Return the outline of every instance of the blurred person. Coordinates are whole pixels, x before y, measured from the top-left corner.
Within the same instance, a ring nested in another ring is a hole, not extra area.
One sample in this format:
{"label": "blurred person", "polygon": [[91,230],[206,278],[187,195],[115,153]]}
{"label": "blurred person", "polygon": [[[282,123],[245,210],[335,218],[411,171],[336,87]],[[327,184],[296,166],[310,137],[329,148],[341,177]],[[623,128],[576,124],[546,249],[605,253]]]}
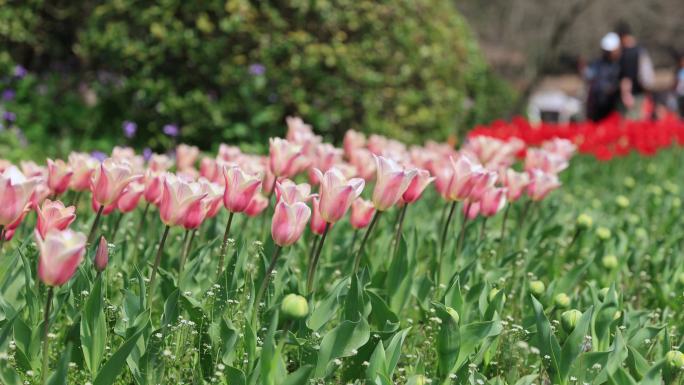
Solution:
{"label": "blurred person", "polygon": [[596,121],[602,120],[617,110],[619,100],[620,80],[620,59],[621,55],[620,40],[619,36],[615,32],[610,32],[603,37],[600,42],[602,53],[601,57],[590,64],[584,72],[589,88],[587,99],[587,118]]}
{"label": "blurred person", "polygon": [[684,54],[680,54],[678,58],[678,68],[676,73],[675,84],[675,94],[677,102],[678,110],[680,118],[684,121]]}
{"label": "blurred person", "polygon": [[622,54],[620,60],[620,93],[621,109],[626,118],[636,120],[643,118],[643,105],[646,94],[653,86],[655,79],[655,75],[652,61],[646,49],[641,46],[633,34],[630,26],[625,22],[619,22],[616,28],[616,31],[620,38]]}

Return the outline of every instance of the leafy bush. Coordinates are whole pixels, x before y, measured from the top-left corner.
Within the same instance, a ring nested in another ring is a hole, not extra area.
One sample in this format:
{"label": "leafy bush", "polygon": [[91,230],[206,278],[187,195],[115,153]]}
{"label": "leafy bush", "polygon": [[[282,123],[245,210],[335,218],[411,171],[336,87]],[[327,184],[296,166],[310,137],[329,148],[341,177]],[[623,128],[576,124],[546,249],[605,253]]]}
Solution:
{"label": "leafy bush", "polygon": [[43,122],[44,110],[27,117],[17,117],[22,125],[43,124],[53,133],[67,129],[86,138],[103,134],[118,138],[123,120],[138,122],[137,146],[164,147],[162,126],[172,123],[180,125],[182,138],[208,148],[220,141],[262,143],[265,136],[281,134],[287,114],[299,114],[334,141],[348,128],[389,134],[411,142],[431,137],[443,138],[493,115],[512,98],[509,90],[489,73],[468,28],[450,2],[439,0],[351,1],[255,1],[239,0],[195,2],[167,1],[157,4],[127,0],[108,1],[94,6],[68,3],[48,7],[40,0],[5,4],[0,12],[1,37],[8,41],[15,60],[44,73],[51,71],[57,106],[64,106],[63,113],[81,115]]}

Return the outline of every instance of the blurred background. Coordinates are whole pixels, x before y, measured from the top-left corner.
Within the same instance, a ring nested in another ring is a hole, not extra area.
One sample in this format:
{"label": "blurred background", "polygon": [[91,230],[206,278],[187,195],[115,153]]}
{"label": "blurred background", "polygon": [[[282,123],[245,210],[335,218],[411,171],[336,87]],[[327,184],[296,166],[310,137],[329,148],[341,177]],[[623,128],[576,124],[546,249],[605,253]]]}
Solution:
{"label": "blurred background", "polygon": [[432,139],[454,141],[473,126],[528,113],[533,99],[581,104],[585,85],[581,76],[582,64],[600,54],[599,40],[619,20],[626,20],[653,57],[660,89],[672,89],[676,50],[682,49],[684,9],[678,0],[575,0],[563,1],[523,0],[288,0],[136,1],[0,0],[0,77],[2,125],[0,129],[0,152],[4,158],[19,150],[25,156],[59,155],[73,148],[104,151],[118,144],[163,151],[181,140],[211,151],[222,142],[235,143],[253,150],[262,150],[269,136],[284,134],[286,115],[300,115],[329,140],[338,141],[347,129],[386,134],[411,143]]}

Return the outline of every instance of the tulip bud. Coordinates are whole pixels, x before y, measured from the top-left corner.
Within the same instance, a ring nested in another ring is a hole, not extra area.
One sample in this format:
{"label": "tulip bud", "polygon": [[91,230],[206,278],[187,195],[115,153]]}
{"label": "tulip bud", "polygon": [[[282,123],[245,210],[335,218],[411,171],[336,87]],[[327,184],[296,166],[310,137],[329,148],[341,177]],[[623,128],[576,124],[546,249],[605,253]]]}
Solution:
{"label": "tulip bud", "polygon": [[601,289],[600,289],[598,293],[598,296],[599,300],[604,301],[609,291],[609,288],[605,287]]}
{"label": "tulip bud", "polygon": [[611,236],[611,230],[605,227],[598,227],[596,230],[596,234],[599,239],[603,241],[608,240]]}
{"label": "tulip bud", "polygon": [[561,315],[561,323],[563,328],[567,333],[571,333],[573,331],[582,315],[580,311],[576,309],[572,309],[564,312]]}
{"label": "tulip bud", "polygon": [[672,350],[666,353],[665,358],[667,364],[670,369],[675,369],[684,370],[684,353],[676,350]]}
{"label": "tulip bud", "polygon": [[567,308],[570,304],[570,298],[568,295],[564,293],[560,293],[554,297],[554,302],[557,307],[562,308]]}
{"label": "tulip bud", "polygon": [[[416,375],[412,378],[413,380],[413,384],[418,385],[427,385],[428,383],[428,382],[427,378],[423,375],[419,374],[420,375]],[[411,381],[408,382],[411,383]]]}
{"label": "tulip bud", "polygon": [[306,298],[296,294],[291,293],[285,296],[282,301],[281,306],[281,311],[285,317],[293,319],[300,319],[304,318],[308,315],[309,311],[308,304]]}
{"label": "tulip bud", "polygon": [[529,289],[532,294],[536,297],[538,297],[544,294],[545,290],[546,290],[544,282],[543,282],[539,280],[534,280],[536,281],[531,281],[529,284]]}
{"label": "tulip bud", "polygon": [[617,206],[624,209],[628,207],[630,203],[629,199],[623,195],[620,195],[616,197],[615,201]]}
{"label": "tulip bud", "polygon": [[452,308],[447,306],[446,308],[446,312],[450,315],[456,324],[458,324],[460,320],[460,317],[457,311],[456,310]]}
{"label": "tulip bud", "polygon": [[104,271],[108,263],[108,257],[109,251],[107,242],[104,236],[101,236],[99,242],[96,252],[94,262],[95,269],[99,272]]}
{"label": "tulip bud", "polygon": [[632,188],[636,186],[636,180],[632,177],[628,177],[630,176],[624,178],[623,185],[624,183],[625,187]]}
{"label": "tulip bud", "polygon": [[602,264],[605,269],[611,270],[615,269],[618,265],[618,260],[616,256],[614,255],[607,255],[602,258]]}
{"label": "tulip bud", "polygon": [[578,227],[583,228],[588,228],[592,227],[593,223],[593,221],[592,217],[587,214],[583,213],[578,216],[578,217],[576,222]]}
{"label": "tulip bud", "polygon": [[495,297],[496,297],[500,290],[496,288],[492,288],[489,292],[488,294],[488,298],[489,302],[493,301]]}
{"label": "tulip bud", "polygon": [[684,286],[684,272],[678,275],[678,280],[680,284]]}

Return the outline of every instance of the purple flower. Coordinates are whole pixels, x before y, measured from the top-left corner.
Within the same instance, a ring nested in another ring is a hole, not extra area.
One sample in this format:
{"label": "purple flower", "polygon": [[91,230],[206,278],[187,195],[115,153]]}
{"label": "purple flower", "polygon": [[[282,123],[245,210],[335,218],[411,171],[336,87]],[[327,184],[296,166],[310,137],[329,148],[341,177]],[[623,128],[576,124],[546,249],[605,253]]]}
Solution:
{"label": "purple flower", "polygon": [[249,66],[248,71],[250,75],[255,76],[260,76],[264,74],[266,70],[266,68],[263,64],[259,63],[254,63]]}
{"label": "purple flower", "polygon": [[28,72],[26,68],[21,65],[16,65],[14,69],[14,75],[15,77],[20,79],[26,76]]}
{"label": "purple flower", "polygon": [[16,94],[14,90],[9,88],[7,89],[5,89],[2,93],[2,99],[5,101],[10,101],[14,99]]}
{"label": "purple flower", "polygon": [[3,119],[9,122],[14,122],[16,119],[16,115],[15,113],[10,111],[6,111],[3,115]]}
{"label": "purple flower", "polygon": [[105,160],[107,158],[107,154],[106,154],[103,152],[95,150],[91,152],[91,156],[101,162]]}
{"label": "purple flower", "polygon": [[175,124],[165,124],[163,128],[163,133],[168,136],[172,137],[176,137],[179,135],[180,131],[179,127]]}
{"label": "purple flower", "polygon": [[122,127],[124,134],[125,137],[130,139],[134,137],[137,130],[137,124],[134,122],[128,121],[124,121]]}
{"label": "purple flower", "polygon": [[143,150],[143,158],[147,161],[150,159],[153,154],[152,149],[148,147],[145,147]]}

